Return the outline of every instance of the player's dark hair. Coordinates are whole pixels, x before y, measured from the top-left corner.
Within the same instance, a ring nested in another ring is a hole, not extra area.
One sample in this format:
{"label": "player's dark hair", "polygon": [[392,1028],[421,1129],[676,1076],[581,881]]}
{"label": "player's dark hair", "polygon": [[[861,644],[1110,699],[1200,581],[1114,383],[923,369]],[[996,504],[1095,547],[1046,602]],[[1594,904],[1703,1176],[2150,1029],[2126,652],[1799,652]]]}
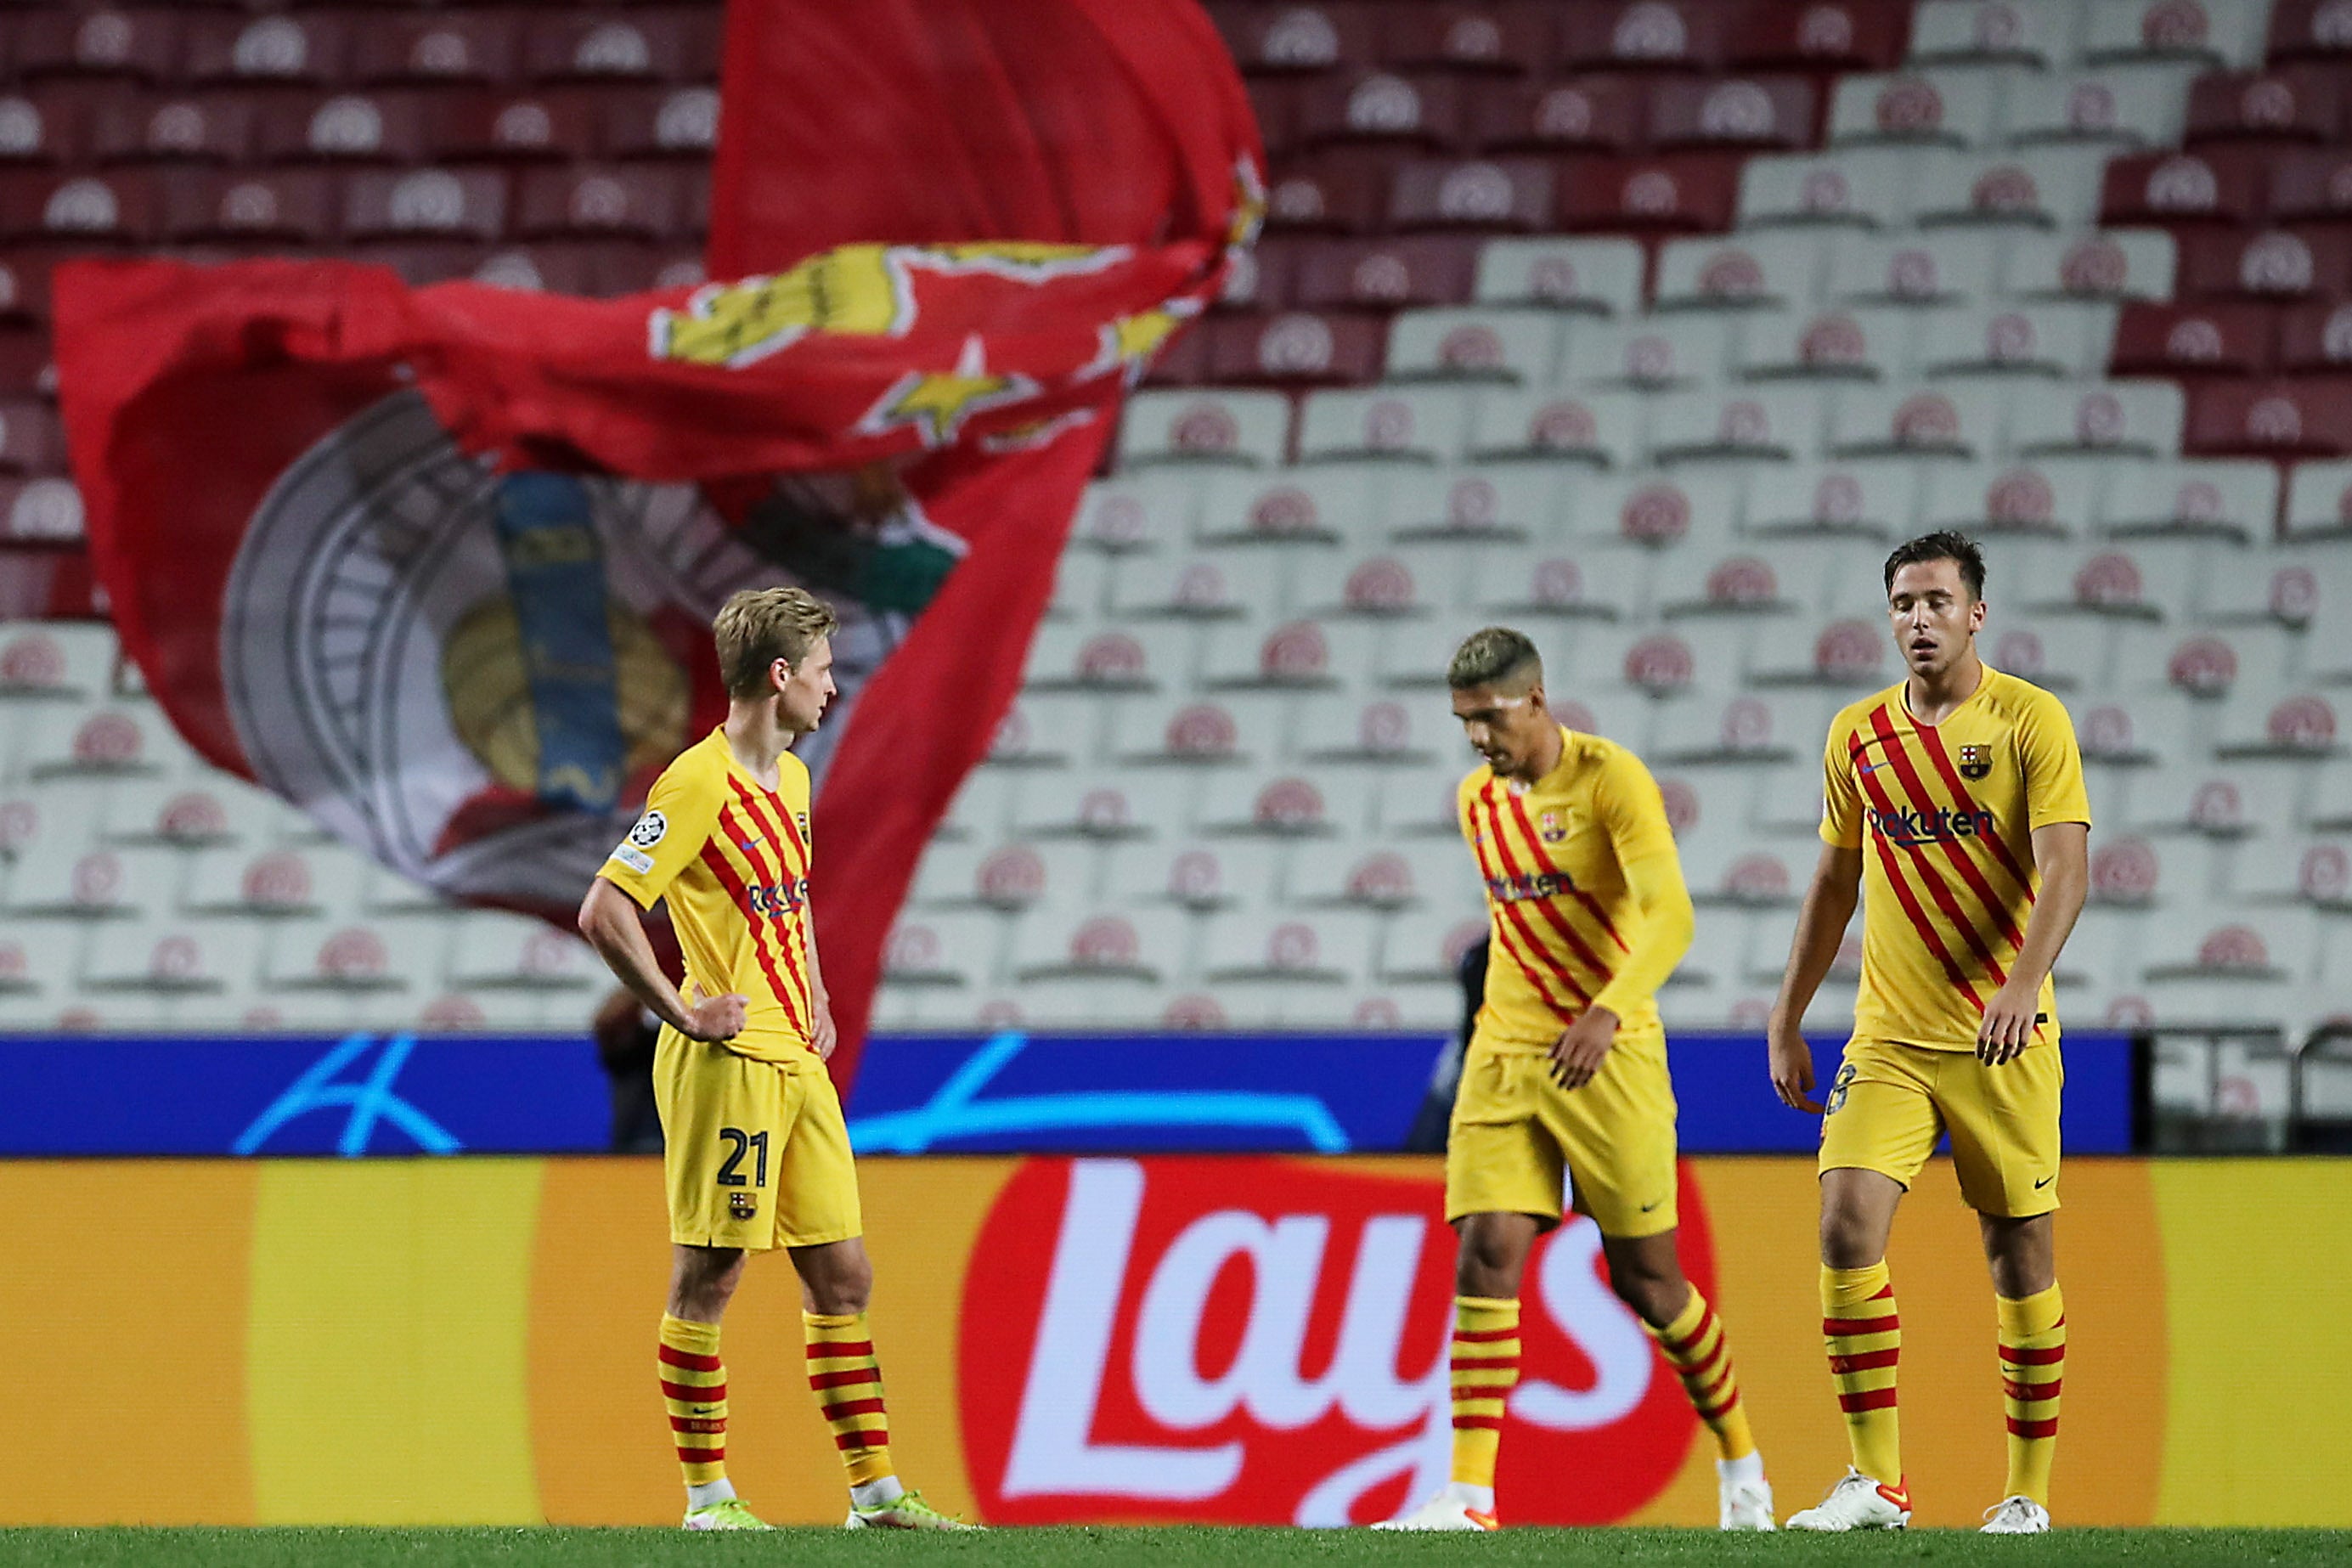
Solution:
{"label": "player's dark hair", "polygon": [[1449,687],[1456,690],[1503,684],[1523,677],[1537,684],[1542,678],[1540,655],[1532,641],[1521,633],[1507,627],[1488,626],[1471,634],[1459,646],[1451,658],[1447,674]]}
{"label": "player's dark hair", "polygon": [[1891,594],[1893,581],[1900,567],[1947,559],[1956,563],[1973,599],[1981,600],[1986,569],[1981,550],[1974,540],[1956,531],[1941,530],[1916,537],[1897,547],[1886,559],[1884,573],[1885,588]]}

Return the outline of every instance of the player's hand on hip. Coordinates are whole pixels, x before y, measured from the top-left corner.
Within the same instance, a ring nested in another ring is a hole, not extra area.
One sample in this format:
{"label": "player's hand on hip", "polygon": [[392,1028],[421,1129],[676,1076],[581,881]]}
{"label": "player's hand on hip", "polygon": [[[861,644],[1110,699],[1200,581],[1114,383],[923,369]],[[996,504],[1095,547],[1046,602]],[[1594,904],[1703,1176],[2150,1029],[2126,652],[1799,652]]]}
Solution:
{"label": "player's hand on hip", "polygon": [[813,1021],[811,1042],[820,1058],[828,1060],[837,1046],[837,1031],[831,1014],[828,998],[821,994],[813,998]]}
{"label": "player's hand on hip", "polygon": [[698,989],[690,983],[683,996],[688,1005],[688,1026],[680,1031],[691,1038],[706,1043],[722,1043],[741,1033],[747,1018],[747,998],[739,993],[708,997],[699,996]]}
{"label": "player's hand on hip", "polygon": [[1618,1015],[1606,1007],[1590,1006],[1558,1038],[1550,1049],[1549,1072],[1562,1088],[1572,1090],[1589,1082],[1601,1066],[1612,1045],[1619,1022]]}
{"label": "player's hand on hip", "polygon": [[1821,1114],[1823,1107],[1810,1097],[1816,1082],[1810,1047],[1799,1027],[1776,1026],[1768,1031],[1768,1057],[1771,1082],[1780,1100],[1790,1108],[1814,1114]]}
{"label": "player's hand on hip", "polygon": [[1979,1058],[1988,1065],[2000,1066],[2021,1056],[2030,1045],[2034,1029],[2039,1022],[2039,985],[2026,986],[2014,978],[1998,990],[1985,1009],[1976,1047]]}

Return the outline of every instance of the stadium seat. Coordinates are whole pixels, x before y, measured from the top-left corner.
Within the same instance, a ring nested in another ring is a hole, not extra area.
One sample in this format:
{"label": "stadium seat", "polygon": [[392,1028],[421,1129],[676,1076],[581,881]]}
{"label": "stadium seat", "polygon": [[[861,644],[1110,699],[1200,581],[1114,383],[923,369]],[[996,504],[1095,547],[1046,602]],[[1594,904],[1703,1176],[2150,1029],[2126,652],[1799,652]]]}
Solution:
{"label": "stadium seat", "polygon": [[2117,152],[2179,145],[2185,127],[2186,83],[2193,66],[2140,65],[2118,69],[2056,74],[2017,74],[2011,78],[2003,108],[2002,129],[2011,146],[2027,148],[2053,144],[2103,145]]}
{"label": "stadium seat", "polygon": [[[1403,385],[1311,393],[1306,399],[1299,416],[1298,450],[1301,462],[1381,460],[1450,461],[1460,454],[1471,403],[1465,388]],[[1539,348],[1537,356],[1549,358]]]}
{"label": "stadium seat", "polygon": [[198,849],[190,858],[177,906],[187,915],[351,918],[358,910],[369,864],[352,852],[327,847],[257,846]]}
{"label": "stadium seat", "polygon": [[176,998],[211,998],[216,1007],[241,1009],[253,1002],[264,931],[254,922],[214,920],[198,922],[148,920],[109,924],[96,931],[84,951],[79,995],[98,1011],[101,1023],[115,1021],[114,1009],[127,1002]]}
{"label": "stadium seat", "polygon": [[1199,832],[1212,837],[1277,841],[1297,838],[1348,840],[1368,830],[1371,820],[1372,782],[1355,771],[1300,770],[1263,769],[1212,772],[1202,777],[1191,822]]}
{"label": "stadium seat", "polygon": [[1203,550],[1188,554],[1169,553],[1121,562],[1110,590],[1108,622],[1121,624],[1135,619],[1161,619],[1215,624],[1268,622],[1280,614],[1288,596],[1288,574],[1279,569],[1284,563],[1246,546]]}
{"label": "stadium seat", "polygon": [[462,8],[423,15],[373,17],[358,29],[350,66],[356,79],[368,83],[497,84],[509,80],[515,68],[520,32],[517,16]]}
{"label": "stadium seat", "polygon": [[1559,228],[1573,232],[1605,230],[1617,233],[1719,232],[1730,227],[1738,209],[1739,171],[1744,153],[1707,151],[1665,153],[1643,157],[1571,156],[1559,163],[1557,211]]}
{"label": "stadium seat", "polygon": [[187,79],[197,83],[326,84],[342,79],[352,37],[346,18],[328,11],[247,16],[199,13],[189,17],[180,39]]}
{"label": "stadium seat", "polygon": [[1630,467],[1642,454],[1646,403],[1638,395],[1546,390],[1521,392],[1496,391],[1479,397],[1474,404],[1465,446],[1473,461],[1538,459],[1549,464],[1579,460],[1605,468]]}
{"label": "stadium seat", "polygon": [[995,984],[1002,967],[1001,954],[1009,931],[1005,917],[992,911],[950,913],[929,910],[902,912],[883,948],[881,973],[886,988],[945,989],[967,995],[976,988]]}
{"label": "stadium seat", "polygon": [[[1381,310],[1465,303],[1471,298],[1478,259],[1477,243],[1446,236],[1413,236],[1369,240],[1296,240],[1286,268],[1282,251],[1266,252],[1283,242],[1271,240],[1261,244],[1257,306],[1269,310],[1288,303],[1317,310],[1345,308]],[[1277,291],[1286,279],[1287,293]]]}
{"label": "stadium seat", "polygon": [[1123,416],[1118,450],[1122,468],[1169,462],[1262,466],[1279,464],[1286,455],[1290,420],[1290,402],[1278,393],[1227,391],[1207,392],[1144,391],[1129,398]]}
{"label": "stadium seat", "polygon": [[1654,302],[1655,309],[1717,309],[1751,310],[1797,308],[1811,303],[1826,247],[1822,237],[1808,232],[1771,232],[1719,238],[1667,241],[1660,249]]}
{"label": "stadium seat", "polygon": [[1287,757],[1310,768],[1339,767],[1425,770],[1436,763],[1469,757],[1459,724],[1434,703],[1377,695],[1359,701],[1308,701],[1299,710]]}
{"label": "stadium seat", "polygon": [[343,234],[350,238],[452,236],[483,240],[498,238],[504,232],[508,208],[508,184],[504,174],[478,169],[456,172],[439,167],[405,171],[364,171],[352,174],[345,186],[341,217]]}
{"label": "stadium seat", "polygon": [[1570,335],[1560,379],[1570,384],[1594,389],[1664,391],[1717,382],[1731,363],[1732,344],[1738,323],[1717,315],[1676,314],[1659,317],[1637,317],[1620,321],[1582,323]]}
{"label": "stadium seat", "polygon": [[2251,0],[2087,0],[2083,26],[2081,57],[2086,63],[2102,64],[2189,59],[2215,67],[2251,67],[2261,59],[2266,6]]}
{"label": "stadium seat", "polygon": [[1914,528],[1919,480],[1932,467],[1898,457],[1824,464],[1793,464],[1755,475],[1747,494],[1744,531],[1764,538],[1826,537],[1878,540],[1905,535]]}
{"label": "stadium seat", "polygon": [[1743,228],[1792,226],[1869,231],[1898,226],[1907,217],[1911,195],[1908,175],[1915,158],[1908,148],[1860,146],[1820,153],[1755,157],[1747,162],[1740,174],[1738,210]]}
{"label": "stadium seat", "polygon": [[1934,312],[1920,322],[1916,362],[1919,374],[1930,376],[1976,375],[2057,377],[2070,381],[2095,377],[2110,363],[2109,349],[2115,335],[2116,307],[2104,304],[2011,305],[1967,308]]}
{"label": "stadium seat", "polygon": [[[1370,910],[1318,909],[1223,912],[1207,917],[1196,971],[1201,983],[1237,1015],[1253,1014],[1270,1022],[1292,1022],[1300,999],[1291,994],[1301,989],[1361,986],[1372,974],[1377,919]],[[1327,999],[1315,1010],[1334,1025],[1345,1020],[1345,1008],[1332,1018]]]}
{"label": "stadium seat", "polygon": [[1640,243],[1623,238],[1490,239],[1480,248],[1475,298],[1481,302],[1500,305],[1535,303],[1610,316],[1628,315],[1639,309],[1645,262]]}
{"label": "stadium seat", "polygon": [[2287,540],[2314,540],[2352,534],[2352,462],[2303,462],[2293,465],[2289,472],[2283,528]]}
{"label": "stadium seat", "polygon": [[2169,299],[2174,293],[2179,261],[2174,237],[2159,230],[2121,229],[2049,236],[2023,236],[2009,241],[2004,253],[2001,290],[2011,298],[2025,300],[2050,299],[2097,300]]}
{"label": "stadium seat", "polygon": [[91,153],[102,162],[195,162],[219,163],[242,162],[252,150],[256,104],[239,98],[208,95],[201,98],[122,99],[101,102],[91,121]]}
{"label": "stadium seat", "polygon": [[1386,374],[1391,381],[1432,380],[1525,385],[1551,381],[1556,366],[1562,327],[1557,311],[1536,308],[1504,310],[1475,307],[1407,310],[1396,317],[1388,346]]}
{"label": "stadium seat", "polygon": [[1263,846],[1225,838],[1179,838],[1169,842],[1122,842],[1107,849],[1103,894],[1118,907],[1173,908],[1204,910],[1230,908],[1269,908],[1274,903],[1278,858],[1265,852]]}
{"label": "stadium seat", "polygon": [[1146,692],[1181,686],[1192,663],[1191,628],[1178,623],[1142,623],[1115,628],[1051,624],[1041,626],[1030,647],[1024,689],[1037,691]]}
{"label": "stadium seat", "polygon": [[1640,77],[1622,74],[1581,76],[1564,80],[1491,83],[1473,94],[1466,108],[1470,142],[1487,155],[1569,151],[1626,151],[1643,141],[1650,85]]}
{"label": "stadium seat", "polygon": [[1999,102],[1994,84],[1977,72],[1947,70],[1844,76],[1838,80],[1831,102],[1827,138],[1833,146],[1891,144],[1930,146],[1982,147],[1993,142]]}
{"label": "stadium seat", "polygon": [[2070,229],[2088,222],[2100,211],[2101,171],[2105,159],[2105,150],[2051,147],[2024,153],[1922,153],[1910,209],[1913,221],[1923,227],[1970,227],[2013,231]]}
{"label": "stadium seat", "polygon": [[1293,547],[1328,549],[1351,539],[1370,541],[1381,531],[1385,462],[1418,463],[1410,449],[1399,448],[1383,460],[1343,461],[1350,450],[1361,458],[1362,449],[1340,447],[1339,442],[1357,438],[1367,423],[1402,441],[1419,438],[1421,412],[1399,399],[1396,407],[1383,412],[1370,395],[1331,394],[1343,401],[1324,405],[1330,462],[1277,472],[1222,474],[1213,477],[1204,488],[1197,517],[1199,544],[1255,546],[1269,552]]}
{"label": "stadium seat", "polygon": [[1109,762],[1119,767],[1155,764],[1190,769],[1268,767],[1282,754],[1287,717],[1287,700],[1278,692],[1234,694],[1213,698],[1189,695],[1112,703],[1108,744]]}

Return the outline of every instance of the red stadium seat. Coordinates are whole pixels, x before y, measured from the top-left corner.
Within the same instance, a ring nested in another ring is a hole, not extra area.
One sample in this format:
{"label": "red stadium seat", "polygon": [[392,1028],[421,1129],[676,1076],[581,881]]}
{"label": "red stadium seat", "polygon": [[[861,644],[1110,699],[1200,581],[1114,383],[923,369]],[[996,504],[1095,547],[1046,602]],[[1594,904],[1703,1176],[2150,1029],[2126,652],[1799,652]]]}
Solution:
{"label": "red stadium seat", "polygon": [[606,155],[626,158],[686,158],[707,163],[715,147],[719,114],[718,89],[701,84],[647,89],[611,89],[598,95],[602,108],[600,142]]}
{"label": "red stadium seat", "polygon": [[257,16],[230,13],[199,13],[190,17],[182,39],[188,79],[198,82],[329,84],[342,80],[352,41],[342,17],[328,12],[282,13]]}
{"label": "red stadium seat", "polygon": [[37,252],[26,247],[12,246],[5,256],[0,256],[0,323],[37,322],[46,319],[48,306],[50,267],[58,253]]}
{"label": "red stadium seat", "polygon": [[65,452],[62,432],[53,413],[40,402],[18,398],[0,400],[0,471],[20,474],[39,474],[63,471]]}
{"label": "red stadium seat", "polygon": [[177,162],[238,163],[252,151],[256,110],[252,101],[231,96],[209,94],[200,97],[173,97],[163,100],[121,99],[101,107],[93,124],[92,151],[103,162]]}
{"label": "red stadium seat", "polygon": [[2221,382],[2192,388],[2183,449],[2193,455],[2286,458],[2352,454],[2352,378],[2337,377],[2265,382]]}
{"label": "red stadium seat", "polygon": [[1769,149],[1796,149],[1811,145],[1815,139],[1816,102],[1812,84],[1801,78],[1780,77],[1706,81],[1670,79],[1658,84],[1650,102],[1649,136],[1652,144],[1662,149],[1681,146],[1744,146]]}
{"label": "red stadium seat", "polygon": [[1279,77],[1258,77],[1246,79],[1244,85],[1256,120],[1266,155],[1271,160],[1282,160],[1297,149],[1300,90],[1308,79]]}
{"label": "red stadium seat", "polygon": [[54,390],[45,384],[52,370],[47,333],[34,329],[0,327],[0,396],[20,396],[50,395]]}
{"label": "red stadium seat", "polygon": [[714,81],[718,74],[720,13],[709,7],[693,9],[654,9],[539,16],[527,23],[523,52],[525,73],[532,81],[595,80]]}
{"label": "red stadium seat", "polygon": [[0,95],[0,166],[42,167],[77,162],[88,142],[91,110],[96,106],[90,94],[58,85],[34,93]]}
{"label": "red stadium seat", "polygon": [[2323,220],[2352,218],[2352,148],[2332,147],[2322,149],[2296,149],[2275,154],[2269,161],[2268,211],[2276,221]]}
{"label": "red stadium seat", "polygon": [[524,238],[565,236],[631,236],[651,239],[667,238],[691,230],[689,186],[705,179],[702,172],[639,165],[526,170],[520,174],[514,232]]}
{"label": "red stadium seat", "polygon": [[596,105],[595,96],[568,89],[529,93],[470,93],[436,96],[427,127],[434,161],[475,160],[520,161],[570,159],[593,144]]}
{"label": "red stadium seat", "polygon": [[1402,68],[1443,68],[1458,72],[1527,74],[1539,69],[1549,55],[1551,7],[1524,0],[1507,0],[1501,4],[1430,4],[1410,0],[1386,5],[1380,30],[1380,58],[1390,67]]}
{"label": "red stadium seat", "polygon": [[1547,231],[1554,217],[1553,166],[1541,160],[1513,159],[1465,162],[1409,161],[1398,167],[1389,208],[1393,226],[1407,229],[1450,228],[1536,233]]}
{"label": "red stadium seat", "polygon": [[1367,149],[1337,148],[1325,150],[1279,170],[1270,178],[1266,223],[1270,231],[1367,234],[1381,228],[1388,191],[1386,176],[1393,160],[1389,155]]}
{"label": "red stadium seat", "polygon": [[0,237],[21,241],[35,238],[89,244],[135,244],[150,242],[157,237],[159,208],[154,184],[143,171],[119,171],[104,174],[28,172],[0,173]]}
{"label": "red stadium seat", "polygon": [[1864,0],[1759,0],[1742,9],[1726,30],[1726,58],[1732,66],[1746,68],[1878,71],[1891,69],[1903,59],[1909,32],[1910,7]]}
{"label": "red stadium seat", "polygon": [[1322,315],[1295,311],[1271,317],[1234,317],[1203,324],[1200,331],[1209,339],[1208,365],[1211,378],[1218,383],[1298,384],[1369,382],[1379,378],[1386,323],[1345,314]]}
{"label": "red stadium seat", "polygon": [[2293,231],[2281,229],[2259,233],[2234,232],[2188,236],[2182,239],[2179,295],[2184,299],[2254,298],[2281,301],[2340,295],[2352,286],[2352,242],[2340,233],[2321,229]]}
{"label": "red stadium seat", "polygon": [[2121,307],[2109,366],[2120,374],[2195,377],[2241,377],[2263,374],[2270,367],[2276,323],[2273,310],[2263,305],[2218,303],[2189,304],[2130,301]]}
{"label": "red stadium seat", "polygon": [[2288,67],[2272,71],[2209,73],[2192,84],[2188,110],[2187,138],[2192,143],[2233,140],[2320,143],[2336,140],[2342,131],[2342,94],[2337,74],[2325,68]]}
{"label": "red stadium seat", "polygon": [[1310,309],[1347,308],[1381,310],[1466,302],[1472,297],[1478,258],[1475,240],[1442,236],[1421,236],[1385,240],[1315,242],[1297,254],[1289,299]]}
{"label": "red stadium seat", "polygon": [[520,26],[517,17],[498,13],[458,10],[407,16],[371,18],[360,28],[352,60],[352,73],[356,80],[373,84],[420,83],[498,85],[513,79],[520,53]]}
{"label": "red stadium seat", "polygon": [[1557,62],[1569,68],[1711,70],[1722,65],[1727,50],[1727,33],[1735,7],[1722,0],[1610,0],[1603,4],[1561,7],[1558,15]]}
{"label": "red stadium seat", "polygon": [[432,149],[427,125],[438,107],[430,96],[412,92],[379,91],[303,96],[282,100],[261,109],[256,119],[255,146],[262,159],[274,163],[378,163],[410,164],[425,162]]}
{"label": "red stadium seat", "polygon": [[2352,22],[2336,0],[2274,0],[2270,14],[2267,39],[2267,58],[2275,62],[2297,59],[2341,60],[2352,55]]}
{"label": "red stadium seat", "polygon": [[180,35],[183,13],[172,8],[78,11],[59,7],[37,12],[23,20],[15,54],[15,69],[24,77],[65,76],[122,77],[152,81],[176,80],[181,71]]}
{"label": "red stadium seat", "polygon": [[1716,232],[1729,228],[1736,211],[1740,153],[1688,153],[1657,157],[1627,159],[1574,158],[1563,162],[1559,177],[1560,227],[1572,231],[1599,229],[1700,232]]}
{"label": "red stadium seat", "polygon": [[2278,363],[2280,370],[2292,374],[2352,374],[2352,310],[2340,301],[2324,300],[2288,309],[2281,313],[2278,325]]}
{"label": "red stadium seat", "polygon": [[338,177],[322,170],[175,174],[166,188],[164,228],[169,238],[180,242],[215,240],[292,242],[308,245],[324,244],[335,235],[339,202]]}
{"label": "red stadium seat", "polygon": [[2223,145],[2193,150],[2147,153],[2114,159],[2105,168],[2101,189],[2100,217],[2109,226],[2143,223],[2164,225],[2210,224],[2240,226],[2260,220],[2265,207],[2265,176],[2270,155],[2258,147]]}
{"label": "red stadium seat", "polygon": [[1351,64],[1370,64],[1378,58],[1376,8],[1370,4],[1326,1],[1320,4],[1219,5],[1212,12],[1244,72],[1253,74],[1318,73]]}
{"label": "red stadium seat", "polygon": [[1381,70],[1334,73],[1299,85],[1296,133],[1300,146],[1354,142],[1413,144],[1428,147],[1453,147],[1463,142],[1463,89],[1455,79],[1441,75],[1405,76]]}
{"label": "red stadium seat", "polygon": [[1484,87],[1472,95],[1469,122],[1473,142],[1486,152],[1566,150],[1624,151],[1640,145],[1644,133],[1650,82],[1639,75],[1588,76],[1549,84],[1504,83]]}
{"label": "red stadium seat", "polygon": [[509,199],[505,174],[479,169],[457,170],[432,168],[404,172],[363,171],[351,175],[344,193],[342,224],[348,237],[467,237],[479,239],[496,238],[503,232]]}

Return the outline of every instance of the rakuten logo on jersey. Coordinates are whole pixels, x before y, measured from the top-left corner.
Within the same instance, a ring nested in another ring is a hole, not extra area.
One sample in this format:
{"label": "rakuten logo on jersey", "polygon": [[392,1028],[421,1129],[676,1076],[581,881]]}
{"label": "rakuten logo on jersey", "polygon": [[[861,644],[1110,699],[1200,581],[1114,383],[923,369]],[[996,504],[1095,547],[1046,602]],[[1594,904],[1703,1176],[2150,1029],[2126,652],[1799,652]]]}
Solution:
{"label": "rakuten logo on jersey", "polygon": [[[1452,1434],[1448,1372],[1454,1242],[1436,1183],[1304,1160],[1030,1161],[1006,1184],[976,1242],[961,1306],[959,1398],[975,1487],[986,1519],[1008,1524],[1129,1520],[1339,1526],[1386,1518],[1447,1480]],[[1680,1468],[1697,1426],[1677,1384],[1634,1319],[1606,1289],[1596,1228],[1575,1219],[1537,1247],[1522,1290],[1524,1373],[1509,1404],[1497,1485],[1504,1517],[1514,1523],[1598,1523],[1622,1518],[1658,1494]],[[1713,1290],[1712,1256],[1697,1192],[1685,1173],[1680,1194],[1685,1265],[1701,1290]]]}

